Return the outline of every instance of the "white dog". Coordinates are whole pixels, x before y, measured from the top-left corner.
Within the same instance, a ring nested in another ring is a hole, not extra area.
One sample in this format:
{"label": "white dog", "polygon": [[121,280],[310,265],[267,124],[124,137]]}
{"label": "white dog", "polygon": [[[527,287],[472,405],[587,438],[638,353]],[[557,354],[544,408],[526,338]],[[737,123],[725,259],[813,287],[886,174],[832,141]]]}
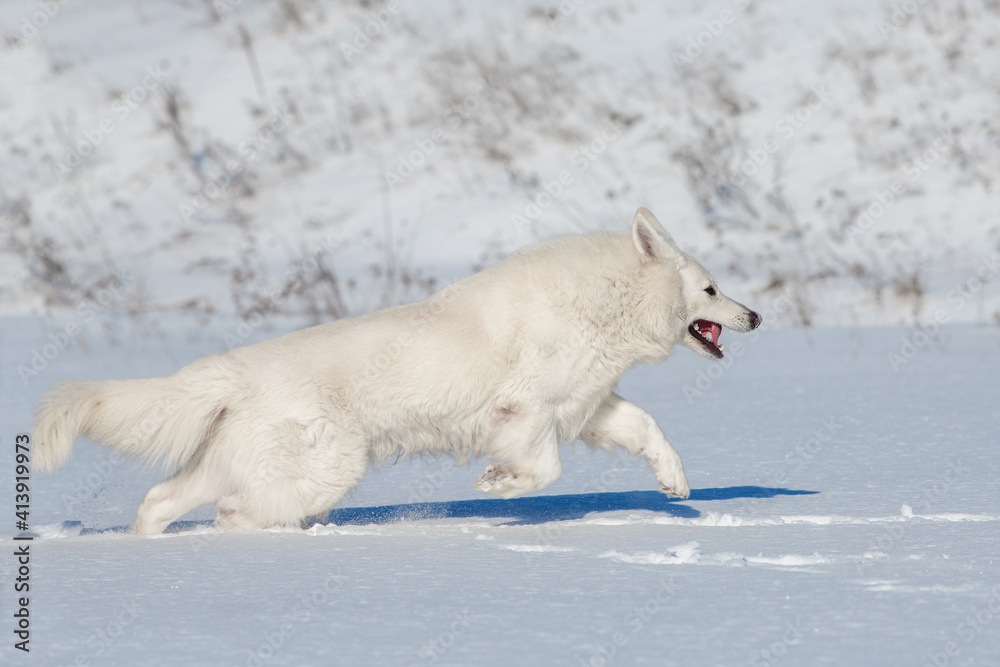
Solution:
{"label": "white dog", "polygon": [[678,342],[709,358],[722,358],[721,325],[743,333],[760,325],[758,314],[720,294],[713,276],[679,249],[649,211],[641,208],[634,217],[631,233],[601,233],[555,239],[527,249],[422,301],[323,325],[198,360],[169,377],[63,383],[44,398],[34,430],[36,463],[43,472],[66,464],[78,433],[126,453],[180,468],[175,475],[147,492],[132,528],[139,533],[160,533],[173,521],[200,505],[217,503],[219,522],[229,530],[300,524],[307,517],[325,514],[360,481],[371,463],[420,452],[449,453],[462,463],[477,455],[494,461],[476,483],[479,489],[509,499],[550,486],[562,474],[558,443],[577,440],[612,451],[618,446],[647,460],[665,493],[686,499],[690,488],[678,456],[650,415],[612,392],[624,372],[638,362],[661,363]]}

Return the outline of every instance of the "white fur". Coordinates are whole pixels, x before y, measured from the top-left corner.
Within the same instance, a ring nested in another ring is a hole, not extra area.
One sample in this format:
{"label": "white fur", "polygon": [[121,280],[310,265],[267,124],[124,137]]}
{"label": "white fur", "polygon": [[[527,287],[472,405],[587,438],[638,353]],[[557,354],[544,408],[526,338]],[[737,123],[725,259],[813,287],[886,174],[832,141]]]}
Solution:
{"label": "white fur", "polygon": [[710,297],[704,289],[716,282],[699,264],[682,253],[648,210],[638,209],[631,233],[604,233],[556,239],[531,247],[418,303],[325,324],[200,360],[165,378],[66,383],[45,397],[35,427],[36,464],[47,471],[67,462],[76,436],[81,434],[123,452],[181,467],[176,475],[148,491],[133,525],[138,533],[156,533],[196,506],[217,502],[220,522],[229,529],[298,525],[309,516],[324,515],[359,482],[371,464],[414,453],[443,451],[463,462],[476,455],[493,461],[476,486],[506,499],[534,492],[554,482],[562,474],[558,443],[579,440],[611,451],[620,446],[649,462],[664,492],[686,498],[690,491],[680,460],[650,415],[612,392],[623,373],[638,362],[662,362],[678,342],[711,357],[687,330],[696,319],[708,319],[745,332],[760,322],[755,313],[721,295]]}

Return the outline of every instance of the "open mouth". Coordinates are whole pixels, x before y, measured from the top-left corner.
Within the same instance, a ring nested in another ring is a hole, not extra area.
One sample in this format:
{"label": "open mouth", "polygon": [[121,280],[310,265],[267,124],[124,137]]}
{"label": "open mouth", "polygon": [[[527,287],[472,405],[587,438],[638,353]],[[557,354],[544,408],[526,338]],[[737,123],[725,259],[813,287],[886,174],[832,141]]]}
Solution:
{"label": "open mouth", "polygon": [[723,358],[723,347],[719,342],[722,328],[720,324],[706,320],[697,320],[689,326],[689,333],[697,339],[706,349],[711,354],[717,358]]}

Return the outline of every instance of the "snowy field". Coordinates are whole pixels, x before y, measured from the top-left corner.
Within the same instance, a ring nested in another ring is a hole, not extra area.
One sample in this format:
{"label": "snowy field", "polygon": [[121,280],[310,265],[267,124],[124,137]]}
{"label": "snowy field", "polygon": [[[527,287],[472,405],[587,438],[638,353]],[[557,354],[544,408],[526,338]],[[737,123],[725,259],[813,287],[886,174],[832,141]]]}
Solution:
{"label": "snowy field", "polygon": [[[995,665],[1000,652],[1000,562],[997,555],[1000,497],[995,388],[1000,366],[1000,338],[994,328],[948,328],[894,372],[886,355],[902,347],[906,329],[781,329],[743,336],[746,351],[724,370],[684,349],[661,367],[640,367],[627,374],[620,391],[656,416],[685,462],[693,493],[686,502],[658,494],[652,473],[642,462],[564,447],[564,476],[537,496],[508,501],[483,496],[472,486],[484,463],[457,469],[446,460],[405,462],[370,475],[326,524],[302,531],[219,534],[210,527],[211,512],[196,512],[174,533],[151,539],[122,533],[156,475],[81,440],[68,468],[34,482],[32,587],[33,651],[29,661],[3,642],[3,664],[93,665],[326,665],[330,664],[443,665],[768,665],[924,665],[943,655],[954,665]],[[123,353],[101,346],[89,357],[77,351],[60,358],[60,377],[134,376],[163,373],[214,348],[211,344],[184,345],[180,326],[167,339],[136,343]],[[28,430],[38,390],[9,392],[4,390],[5,434]],[[3,377],[12,376],[12,351],[41,340],[32,322],[5,320]],[[4,605],[11,609],[12,541],[3,544]],[[11,470],[11,447],[5,437],[4,469]],[[0,505],[10,517],[10,492]]]}
{"label": "snowy field", "polygon": [[[878,2],[529,0],[494,3],[284,0],[0,1],[0,555],[0,665],[679,665],[1000,665],[1000,465],[997,461],[1000,360],[1000,222],[996,208],[1000,173],[1000,6],[992,0]],[[303,530],[218,534],[210,507],[198,509],[154,539],[126,533],[143,495],[162,475],[81,439],[67,468],[31,479],[30,654],[16,650],[15,435],[29,432],[40,395],[59,380],[166,375],[200,357],[316,323],[422,297],[539,239],[569,233],[624,229],[638,206],[649,206],[682,246],[717,274],[723,291],[765,315],[765,327],[749,335],[723,333],[728,358],[711,363],[682,348],[664,366],[633,369],[619,392],[654,415],[684,461],[693,492],[687,501],[668,499],[644,463],[566,445],[562,479],[539,494],[507,502],[474,489],[486,461],[409,460],[372,473],[323,523]]]}

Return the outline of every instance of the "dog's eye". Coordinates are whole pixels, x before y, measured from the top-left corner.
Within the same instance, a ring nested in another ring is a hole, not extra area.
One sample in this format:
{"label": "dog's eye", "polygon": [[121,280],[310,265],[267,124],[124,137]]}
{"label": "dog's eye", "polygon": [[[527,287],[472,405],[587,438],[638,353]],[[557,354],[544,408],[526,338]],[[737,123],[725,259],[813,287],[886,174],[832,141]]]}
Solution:
{"label": "dog's eye", "polygon": [[716,291],[714,287],[710,286],[704,290],[707,294],[711,296],[715,296],[716,295]]}

